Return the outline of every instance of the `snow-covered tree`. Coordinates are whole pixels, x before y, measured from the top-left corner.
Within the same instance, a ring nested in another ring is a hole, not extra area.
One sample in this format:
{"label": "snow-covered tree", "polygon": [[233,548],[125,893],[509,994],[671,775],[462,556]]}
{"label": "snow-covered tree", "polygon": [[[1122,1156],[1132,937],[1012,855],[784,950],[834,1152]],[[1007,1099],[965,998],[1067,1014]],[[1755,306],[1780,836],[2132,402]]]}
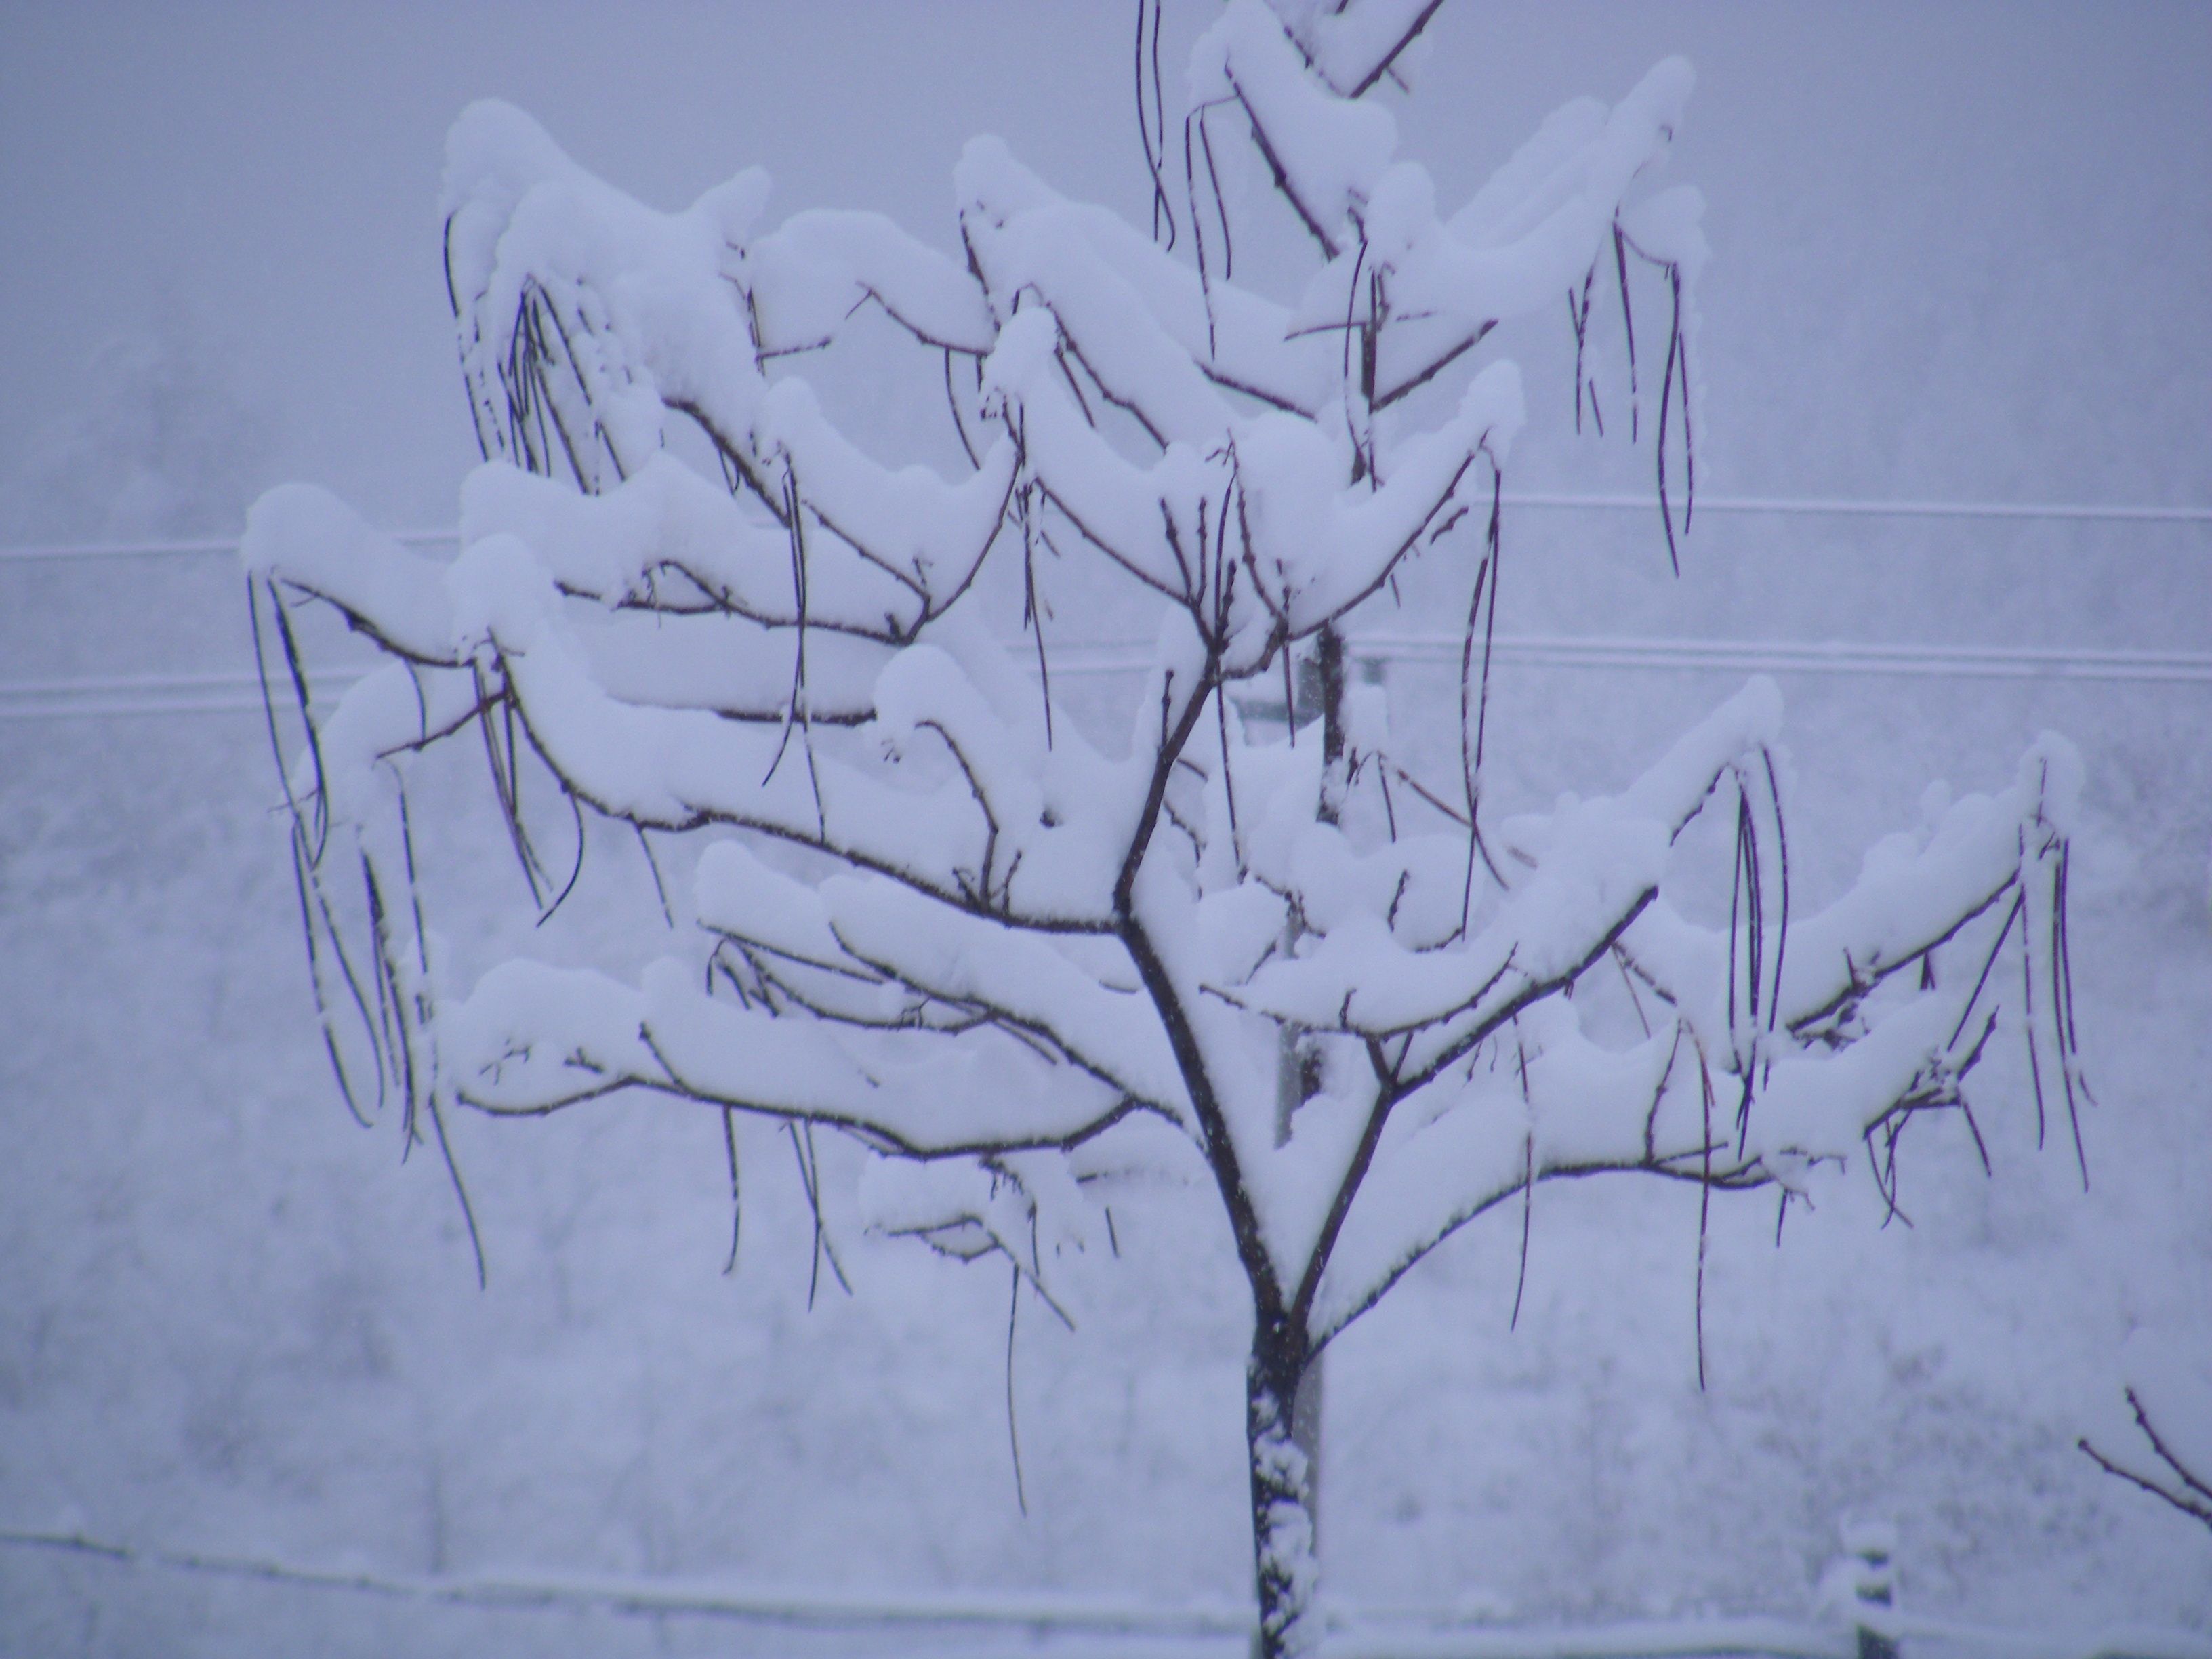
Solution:
{"label": "snow-covered tree", "polygon": [[[997,1255],[1042,1292],[1099,1229],[1110,1173],[1170,1142],[1220,1212],[1252,1298],[1246,1419],[1261,1650],[1304,1651],[1317,1636],[1311,1465],[1293,1435],[1294,1402],[1322,1350],[1455,1230],[1549,1179],[1629,1171],[1718,1191],[1801,1192],[1814,1165],[1863,1158],[1892,1195],[1900,1135],[1923,1111],[1971,1111],[1961,1083],[2008,1017],[2054,1110],[2081,1097],[2065,951],[2066,836],[2079,765],[2060,740],[2039,742],[2004,790],[1958,799],[1872,851],[1855,886],[1816,915],[1792,910],[1776,689],[1754,680],[1612,795],[1502,817],[1484,793],[1490,641],[1504,538],[1499,483],[1524,409],[1516,368],[1485,350],[1500,321],[1569,308],[1581,408],[1603,343],[1616,425],[1651,426],[1667,554],[1691,511],[1690,392],[1699,198],[1654,183],[1692,83],[1686,64],[1662,62],[1616,105],[1567,104],[1466,204],[1442,210],[1387,105],[1437,0],[1232,0],[1193,49],[1179,132],[1138,49],[1153,226],[1064,198],[992,139],[972,143],[957,167],[959,258],[871,213],[806,210],[764,229],[765,175],[749,170],[669,216],[591,177],[513,108],[473,106],[449,139],[444,256],[483,463],[465,486],[456,561],[412,555],[320,491],[289,486],[258,504],[244,545],[269,680],[307,701],[290,611],[308,599],[331,606],[389,659],[310,724],[287,775],[303,916],[331,1056],[351,1099],[399,1099],[410,1135],[442,1139],[450,1110],[535,1115],[620,1092],[849,1136],[873,1153],[862,1197],[875,1225],[966,1258]],[[538,904],[556,907],[574,879],[524,794],[550,775],[579,854],[586,814],[695,848],[673,951],[632,977],[518,958],[457,985],[422,915],[410,769],[443,744],[477,746]],[[1423,778],[1394,743],[1380,687],[1346,683],[1346,642],[1414,560],[1464,578],[1457,776]],[[828,418],[804,368],[872,310],[940,358],[957,474],[873,459]],[[1147,663],[1109,740],[1072,705],[1037,592],[1041,570],[1148,616]],[[1271,296],[1239,271],[1236,146],[1312,257],[1303,286]],[[1685,829],[1707,813],[1735,824],[1725,924],[1700,925]],[[1026,592],[1025,639],[986,623],[988,598]]]}

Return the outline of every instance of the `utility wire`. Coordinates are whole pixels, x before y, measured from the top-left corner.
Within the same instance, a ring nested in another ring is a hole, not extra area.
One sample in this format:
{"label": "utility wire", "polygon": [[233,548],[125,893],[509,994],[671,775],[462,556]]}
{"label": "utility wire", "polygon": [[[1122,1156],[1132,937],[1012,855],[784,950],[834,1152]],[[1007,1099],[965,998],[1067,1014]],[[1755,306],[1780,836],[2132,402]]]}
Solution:
{"label": "utility wire", "polygon": [[[1251,1610],[1230,1602],[1164,1605],[1044,1593],[969,1592],[872,1596],[728,1588],[708,1581],[621,1577],[410,1575],[321,1566],[206,1550],[137,1546],[70,1531],[0,1528],[0,1547],[65,1555],[126,1569],[154,1569],[432,1606],[526,1612],[588,1611],[658,1620],[675,1616],[824,1630],[964,1629],[1036,1644],[1065,1633],[1133,1638],[1243,1638],[1252,1631]],[[1346,1653],[1437,1652],[1501,1659],[1692,1659],[1720,1654],[1777,1659],[1845,1659],[1863,1644],[1864,1630],[1760,1616],[1656,1620],[1580,1627],[1477,1625],[1463,1608],[1369,1604],[1328,1608],[1323,1615]],[[2199,1656],[2208,1651],[2199,1637],[2139,1626],[2069,1632],[2028,1631],[1908,1614],[1894,1620],[1899,1633],[1968,1645],[2003,1659],[2100,1659],[2131,1653]]]}
{"label": "utility wire", "polygon": [[[1880,517],[2101,522],[2212,524],[2212,507],[2086,503],[1909,501],[1751,496],[1710,496],[1700,493],[1695,502],[1696,512],[1736,515]],[[1506,494],[1502,499],[1504,506],[1545,509],[1651,512],[1655,503],[1648,495]]]}
{"label": "utility wire", "polygon": [[[1936,518],[1967,520],[2212,525],[2212,507],[2100,503],[1959,501],[1764,496],[1698,496],[1697,511],[1716,514],[1880,518]],[[50,544],[0,547],[0,564],[125,558],[227,555],[235,552],[240,534],[198,538]],[[1649,495],[1531,493],[1505,494],[1502,503],[1510,507],[1544,510],[1649,513],[1654,505]],[[454,529],[431,529],[392,532],[390,538],[411,546],[452,545],[459,540]]]}
{"label": "utility wire", "polygon": [[[244,536],[241,532],[227,535],[169,539],[147,539],[79,543],[59,543],[0,547],[0,563],[60,562],[142,557],[234,556]],[[458,532],[449,528],[386,532],[391,539],[409,546],[449,545],[458,544]]]}
{"label": "utility wire", "polygon": [[[1760,640],[1696,640],[1607,636],[1500,635],[1493,647],[1498,661],[1533,666],[1601,670],[1746,672],[1911,678],[2048,679],[2070,682],[2212,684],[2212,653],[2078,647],[1931,646]],[[249,672],[105,677],[0,684],[0,720],[260,711],[259,681]],[[1462,641],[1449,635],[1376,635],[1349,641],[1351,655],[1363,663],[1456,664]],[[1054,673],[1092,678],[1143,672],[1152,659],[1139,647],[1062,647],[1055,655]],[[367,671],[333,671],[312,677],[319,690],[340,691]]]}
{"label": "utility wire", "polygon": [[155,1568],[433,1604],[522,1610],[579,1608],[657,1617],[677,1614],[790,1626],[838,1628],[913,1626],[1069,1630],[1121,1635],[1236,1635],[1249,1627],[1250,1614],[1233,1606],[1154,1606],[1045,1594],[972,1593],[878,1597],[781,1592],[639,1577],[424,1577],[319,1566],[198,1549],[179,1550],[130,1545],[71,1532],[0,1529],[0,1545],[102,1559],[121,1565]]}

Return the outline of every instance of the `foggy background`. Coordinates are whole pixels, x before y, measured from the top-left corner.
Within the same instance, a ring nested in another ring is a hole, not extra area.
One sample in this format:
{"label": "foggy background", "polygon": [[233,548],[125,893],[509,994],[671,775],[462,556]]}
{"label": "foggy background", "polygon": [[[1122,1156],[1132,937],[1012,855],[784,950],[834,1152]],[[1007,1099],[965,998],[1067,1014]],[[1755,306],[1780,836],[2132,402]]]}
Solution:
{"label": "foggy background", "polygon": [[[234,560],[217,555],[0,561],[0,1527],[402,1574],[646,1575],[866,1595],[1044,1589],[1151,1604],[1235,1603],[1249,1592],[1240,1418],[1243,1292],[1206,1203],[1167,1193],[1129,1229],[1122,1285],[1073,1334],[1025,1317],[1014,1371],[1030,1514],[1016,1509],[1006,1434],[1005,1284],[839,1227],[854,1289],[808,1298],[804,1203],[780,1140],[750,1143],[744,1259],[732,1277],[719,1121],[622,1102],[539,1124],[454,1123],[491,1266],[482,1292],[443,1171],[346,1119],[315,1033]],[[1471,1226],[1342,1341],[1330,1363],[1322,1547],[1329,1593],[1352,1605],[1487,1607],[1527,1620],[1805,1610],[1845,1513],[1895,1518],[1911,1607],[2021,1627],[2212,1624],[2212,1534],[2095,1472],[2072,1443],[2108,1425],[2132,1334],[2193,1355],[2202,1390],[2163,1409],[2212,1444],[2211,526],[2198,523],[1702,514],[1672,580],[1655,515],[1508,513],[1503,631],[2194,654],[2194,678],[1782,676],[1808,903],[1834,891],[1879,833],[1914,822],[1925,784],[1999,787],[2036,730],[2068,732],[2089,761],[2075,964],[2093,1079],[2086,1195],[2063,1130],[2040,1155],[2015,1066],[1978,1073],[1996,1179],[1949,1128],[1916,1130],[1902,1225],[1885,1228],[1862,1170],[1774,1243],[1771,1202],[1715,1205],[1700,1395],[1692,1325],[1695,1195],[1629,1188],[1538,1194],[1526,1304],[1510,1334],[1519,1217]],[[475,447],[459,390],[434,212],[444,130],[471,98],[517,102],[589,170],[664,209],[757,161],[775,179],[770,218],[815,204],[877,209],[951,248],[951,166],[969,136],[994,131],[1060,191],[1146,218],[1124,4],[277,6],[0,5],[0,546],[222,534],[278,481],[325,483],[385,528],[448,526]],[[2212,502],[2212,10],[2199,5],[1493,5],[1450,0],[1400,125],[1446,202],[1462,199],[1560,101],[1620,96],[1660,56],[1684,52],[1700,76],[1669,174],[1704,190],[1714,256],[1699,294],[1698,483],[1711,495],[2196,506]],[[796,1651],[792,1632],[551,1612],[459,1612],[0,1546],[0,1649],[33,1653]],[[1741,681],[1724,671],[1516,667],[1498,687],[1502,777],[1529,799],[1606,786]],[[1509,489],[1645,492],[1651,448],[1574,438],[1565,318],[1512,340],[1531,392]],[[521,886],[482,811],[448,833],[455,929],[488,950]],[[1390,679],[1401,730],[1456,695],[1448,674],[1409,665]],[[1169,98],[1206,5],[1168,8]],[[892,447],[911,410],[891,398],[876,417]]]}

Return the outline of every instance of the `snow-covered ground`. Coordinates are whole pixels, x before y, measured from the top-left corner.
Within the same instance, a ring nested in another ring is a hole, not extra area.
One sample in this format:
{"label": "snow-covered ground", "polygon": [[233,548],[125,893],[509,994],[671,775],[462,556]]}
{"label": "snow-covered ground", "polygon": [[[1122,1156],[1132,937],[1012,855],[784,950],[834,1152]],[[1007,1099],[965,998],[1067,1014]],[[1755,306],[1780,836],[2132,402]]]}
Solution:
{"label": "snow-covered ground", "polygon": [[[1126,1219],[1121,1283],[1075,1334],[1025,1316],[1013,1364],[1029,1516],[1016,1509],[1006,1433],[1006,1284],[862,1236],[833,1176],[831,1222],[854,1291],[806,1298],[809,1230],[783,1143],[750,1142],[744,1261],[731,1278],[720,1123],[660,1107],[597,1106],[542,1124],[455,1124],[491,1264],[481,1293],[443,1171],[344,1118],[314,1033],[258,714],[0,719],[0,1525],[405,1574],[664,1575],[832,1594],[1043,1589],[1166,1605],[1236,1600],[1249,1577],[1240,1425],[1243,1294],[1217,1224],[1169,1192]],[[1774,1239],[1770,1203],[1714,1207],[1701,1395],[1692,1338],[1695,1194],[1620,1186],[1540,1191],[1517,1330],[1518,1214],[1474,1226],[1346,1338],[1329,1364],[1323,1532],[1331,1593],[1352,1604],[1494,1607],[1527,1619],[1804,1610],[1846,1512],[1895,1519],[1911,1606],[2028,1628],[2136,1620],[2212,1630],[2212,1534],[2097,1473],[2072,1445],[2085,1426],[2110,1439],[2123,1343],[2140,1328],[2195,1347],[2203,1391],[2164,1407],[2184,1431],[2212,1440],[2211,684],[1787,674],[1793,844],[1815,898],[1936,780],[1992,788],[2039,728],[2066,731],[2090,761],[2075,964],[2093,1079],[2086,1195],[2063,1137],[2039,1156],[2016,1066],[1981,1074],[1995,1180],[1960,1133],[1920,1128],[1903,1196],[1915,1226],[1886,1228],[1861,1170]],[[221,526],[278,477],[316,477],[387,526],[446,521],[472,444],[453,372],[431,211],[443,128],[468,97],[511,96],[602,174],[666,205],[754,160],[776,176],[778,204],[878,206],[942,244],[959,142],[990,128],[1064,190],[1140,212],[1122,6],[963,12],[884,6],[828,30],[775,13],[189,14],[0,10],[0,185],[12,311],[42,321],[0,340],[6,542]],[[1675,168],[1711,202],[1698,462],[1713,495],[2204,504],[2212,405],[2212,15],[2198,8],[1487,8],[1461,0],[1443,15],[1408,138],[1462,193],[1548,107],[1579,91],[1613,97],[1664,52],[1686,51],[1701,73]],[[1502,629],[1518,633],[2212,651],[2212,526],[1707,516],[1672,582],[1653,519],[1528,511],[1510,518]],[[0,1648],[42,1652],[808,1650],[792,1632],[556,1612],[463,1612],[0,1547]],[[244,671],[249,665],[235,566],[221,558],[0,565],[0,680]],[[1534,800],[1611,783],[1735,684],[1716,671],[1513,667],[1494,714],[1505,788]],[[1565,327],[1518,343],[1535,416],[1511,482],[1525,490],[1644,489],[1650,451],[1561,438]],[[82,403],[87,358],[161,325],[181,412],[148,428]],[[478,812],[440,849],[453,899],[520,895],[495,825]],[[1407,663],[1389,678],[1401,729],[1456,696],[1445,670]],[[105,467],[161,471],[119,517],[82,484]],[[592,877],[609,895],[645,877],[610,844]]]}

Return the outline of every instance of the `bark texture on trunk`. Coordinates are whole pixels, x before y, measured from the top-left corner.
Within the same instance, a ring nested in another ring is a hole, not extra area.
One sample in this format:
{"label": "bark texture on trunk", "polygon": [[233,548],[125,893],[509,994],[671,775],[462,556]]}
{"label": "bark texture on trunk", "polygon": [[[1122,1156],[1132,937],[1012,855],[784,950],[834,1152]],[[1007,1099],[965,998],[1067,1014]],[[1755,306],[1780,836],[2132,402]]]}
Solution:
{"label": "bark texture on trunk", "polygon": [[1259,1623],[1255,1650],[1261,1659],[1297,1659],[1316,1650],[1322,1632],[1313,1606],[1318,1583],[1312,1462],[1297,1441],[1296,1402],[1306,1358],[1296,1344],[1270,1340],[1265,1332],[1256,1334],[1248,1372],[1248,1437]]}

